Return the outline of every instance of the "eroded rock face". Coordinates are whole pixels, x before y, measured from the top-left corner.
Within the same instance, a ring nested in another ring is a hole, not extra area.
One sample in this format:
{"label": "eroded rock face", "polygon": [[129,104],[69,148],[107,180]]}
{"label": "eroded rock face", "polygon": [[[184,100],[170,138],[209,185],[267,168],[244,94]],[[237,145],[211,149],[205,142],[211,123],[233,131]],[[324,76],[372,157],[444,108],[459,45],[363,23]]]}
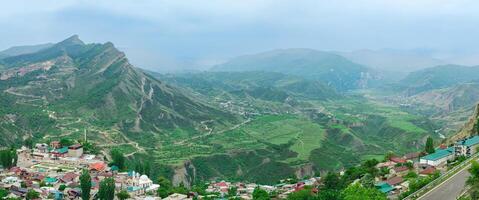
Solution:
{"label": "eroded rock face", "polygon": [[303,165],[296,170],[295,175],[298,179],[301,179],[305,177],[311,177],[315,175],[315,173],[313,169],[313,165],[311,164],[305,164],[307,165]]}
{"label": "eroded rock face", "polygon": [[447,143],[450,144],[451,144],[456,141],[463,138],[468,137],[472,135],[477,133],[477,124],[479,116],[479,103],[475,108],[473,114],[461,129],[458,133],[448,139]]}

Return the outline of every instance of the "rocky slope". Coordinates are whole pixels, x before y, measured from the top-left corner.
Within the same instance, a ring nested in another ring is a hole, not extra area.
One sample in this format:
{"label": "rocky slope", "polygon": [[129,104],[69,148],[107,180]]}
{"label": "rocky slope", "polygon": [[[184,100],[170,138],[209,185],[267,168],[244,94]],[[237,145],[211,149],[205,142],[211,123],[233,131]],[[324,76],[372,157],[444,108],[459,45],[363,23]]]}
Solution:
{"label": "rocky slope", "polygon": [[[1,61],[5,68],[0,74],[0,88],[3,92],[1,100],[12,99],[7,103],[18,106],[42,107],[39,113],[54,121],[53,124],[62,124],[61,119],[74,118],[85,123],[80,127],[87,129],[116,129],[125,135],[125,140],[131,139],[144,144],[151,143],[155,144],[156,140],[144,140],[144,136],[155,137],[173,130],[181,129],[190,134],[203,131],[201,122],[208,120],[220,125],[228,122],[238,120],[235,116],[212,107],[205,102],[145,74],[131,65],[125,55],[114,47],[113,43],[97,44],[84,44],[76,35],[46,49],[34,53],[8,57]],[[41,127],[45,131],[45,127],[40,124],[28,123],[21,125],[14,123],[3,126],[19,127],[14,131],[8,131],[13,135],[35,134],[30,130]],[[13,112],[6,110],[0,113],[4,117],[10,114],[14,114],[21,118],[23,113],[21,111]],[[103,134],[107,141],[114,141],[114,136],[107,134]]]}

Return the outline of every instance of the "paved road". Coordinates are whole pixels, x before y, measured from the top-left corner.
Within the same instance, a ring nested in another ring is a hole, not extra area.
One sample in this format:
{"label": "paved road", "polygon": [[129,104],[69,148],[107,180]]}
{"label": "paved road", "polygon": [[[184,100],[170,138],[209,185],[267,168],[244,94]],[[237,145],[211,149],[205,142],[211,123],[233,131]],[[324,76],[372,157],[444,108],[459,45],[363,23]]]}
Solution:
{"label": "paved road", "polygon": [[440,185],[436,187],[418,199],[419,200],[455,200],[462,192],[462,191],[465,187],[465,182],[466,180],[470,175],[468,171],[469,167],[465,167],[465,168],[451,177]]}

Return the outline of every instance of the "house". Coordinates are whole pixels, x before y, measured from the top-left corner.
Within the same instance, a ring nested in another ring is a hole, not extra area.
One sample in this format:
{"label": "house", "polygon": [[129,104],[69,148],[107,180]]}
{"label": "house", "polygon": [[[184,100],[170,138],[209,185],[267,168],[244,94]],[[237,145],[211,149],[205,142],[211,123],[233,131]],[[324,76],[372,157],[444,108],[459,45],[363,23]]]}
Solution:
{"label": "house", "polygon": [[40,153],[48,153],[48,145],[44,143],[37,143],[35,146],[35,150],[33,151]]}
{"label": "house", "polygon": [[391,186],[391,185],[386,182],[381,182],[376,184],[375,183],[375,187],[382,192],[387,194],[394,190],[395,190],[395,188]]}
{"label": "house", "polygon": [[50,147],[54,149],[58,149],[62,147],[60,142],[58,141],[54,141],[50,142]]}
{"label": "house", "polygon": [[105,170],[107,166],[104,162],[94,162],[96,163],[91,163],[89,166],[90,170],[98,172],[101,172]]}
{"label": "house", "polygon": [[392,174],[395,174],[399,176],[405,175],[409,170],[410,169],[406,166],[397,166],[399,167],[395,167],[390,170],[391,175]]}
{"label": "house", "polygon": [[386,181],[386,183],[387,183],[392,186],[396,186],[402,184],[400,183],[404,182],[404,179],[401,177],[398,176],[391,178]]}
{"label": "house", "polygon": [[68,147],[64,147],[62,148],[56,149],[52,151],[51,152],[52,156],[55,158],[61,157],[65,157],[66,154],[67,156],[68,151]]}
{"label": "house", "polygon": [[396,163],[406,163],[407,161],[408,160],[398,157],[394,156],[389,159],[389,160]]}
{"label": "house", "polygon": [[416,159],[420,157],[420,153],[418,152],[411,152],[413,153],[408,153],[403,156],[404,159],[408,160],[412,160]]}
{"label": "house", "polygon": [[420,164],[426,164],[432,166],[436,166],[434,167],[440,166],[446,164],[448,160],[453,160],[455,157],[455,148],[453,147],[448,147],[450,148],[442,149],[436,149],[436,152],[425,156],[420,158]]}
{"label": "house", "polygon": [[476,135],[467,139],[466,139],[456,142],[454,146],[455,150],[455,155],[458,156],[470,156],[475,153],[477,152],[477,147],[479,147],[479,136]]}
{"label": "house", "polygon": [[83,154],[83,146],[80,144],[75,144],[73,145],[68,147],[68,156],[70,157],[74,157],[78,158],[82,156]]}
{"label": "house", "polygon": [[382,168],[385,167],[390,168],[394,167],[396,164],[396,163],[391,161],[387,161],[385,162],[379,163],[375,166],[378,168]]}
{"label": "house", "polygon": [[426,176],[434,174],[436,172],[436,168],[432,166],[427,166],[429,167],[425,167],[427,168],[419,172],[419,175]]}
{"label": "house", "polygon": [[71,172],[69,172],[65,174],[60,178],[60,181],[67,184],[69,183],[76,182],[76,178],[80,176],[79,175],[75,173]]}

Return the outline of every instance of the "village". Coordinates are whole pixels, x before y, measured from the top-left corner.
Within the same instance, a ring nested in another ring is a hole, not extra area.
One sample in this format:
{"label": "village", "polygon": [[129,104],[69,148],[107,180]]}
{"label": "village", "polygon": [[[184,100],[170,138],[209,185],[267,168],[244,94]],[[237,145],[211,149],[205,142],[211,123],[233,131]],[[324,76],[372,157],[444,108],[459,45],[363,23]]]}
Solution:
{"label": "village", "polygon": [[[81,199],[81,191],[79,178],[83,170],[87,169],[91,177],[91,197],[95,198],[99,190],[100,182],[106,178],[114,178],[115,184],[115,191],[127,191],[129,199],[161,199],[157,193],[160,185],[155,183],[146,175],[131,171],[120,171],[117,166],[108,164],[104,157],[84,153],[82,144],[75,144],[68,146],[63,146],[57,141],[53,141],[49,144],[40,143],[35,145],[32,149],[24,147],[16,150],[18,158],[15,166],[1,169],[0,176],[0,187],[9,192],[7,198],[14,199],[22,199],[26,197],[28,192],[33,191],[38,194],[38,199]],[[441,145],[432,153],[426,155],[419,152],[408,153],[402,156],[391,155],[381,162],[376,163],[375,168],[382,173],[374,177],[374,184],[377,189],[387,195],[389,199],[397,199],[401,193],[407,192],[410,188],[409,178],[439,176],[446,172],[452,166],[476,153],[479,142],[479,136],[474,136],[457,142],[452,146]],[[205,192],[209,195],[201,196],[194,192],[187,192],[186,194],[174,193],[162,199],[173,200],[194,199],[224,199],[228,196],[246,200],[253,199],[253,192],[258,188],[270,194],[275,194],[274,198],[285,199],[292,193],[300,191],[305,188],[314,188],[310,191],[317,194],[321,187],[321,177],[311,177],[294,181],[286,179],[275,185],[263,185],[252,183],[217,181],[209,182]],[[343,169],[340,175],[345,174]]]}

